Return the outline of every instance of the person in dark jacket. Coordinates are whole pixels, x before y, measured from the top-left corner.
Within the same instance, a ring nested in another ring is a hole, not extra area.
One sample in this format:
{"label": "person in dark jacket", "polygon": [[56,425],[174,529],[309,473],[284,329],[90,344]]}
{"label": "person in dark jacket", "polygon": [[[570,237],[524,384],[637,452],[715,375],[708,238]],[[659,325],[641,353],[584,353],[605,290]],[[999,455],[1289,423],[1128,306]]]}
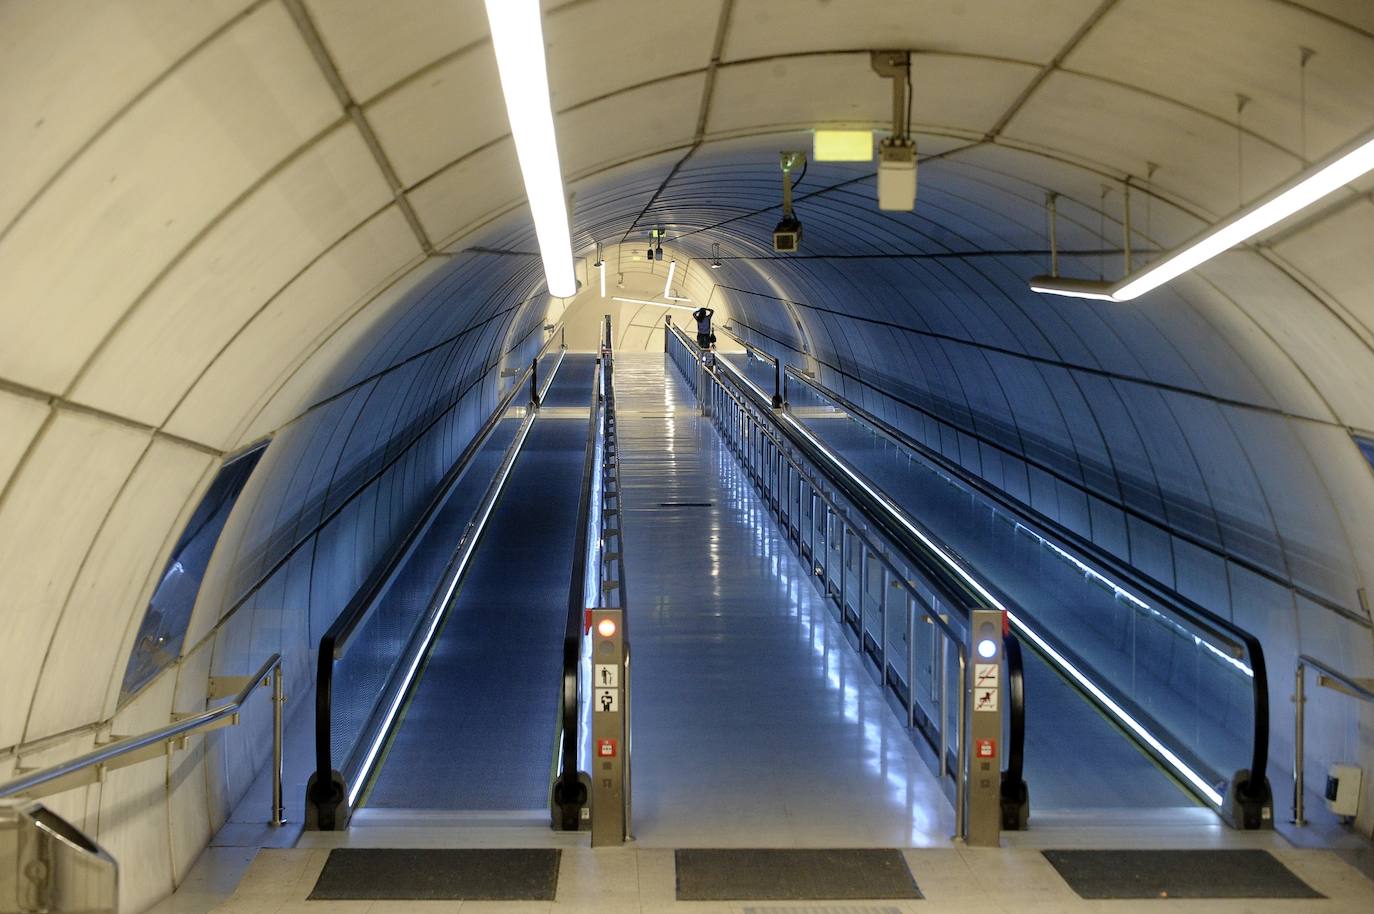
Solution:
{"label": "person in dark jacket", "polygon": [[702,306],[691,314],[697,322],[697,343],[703,349],[708,349],[715,340],[711,330],[711,323],[714,310]]}

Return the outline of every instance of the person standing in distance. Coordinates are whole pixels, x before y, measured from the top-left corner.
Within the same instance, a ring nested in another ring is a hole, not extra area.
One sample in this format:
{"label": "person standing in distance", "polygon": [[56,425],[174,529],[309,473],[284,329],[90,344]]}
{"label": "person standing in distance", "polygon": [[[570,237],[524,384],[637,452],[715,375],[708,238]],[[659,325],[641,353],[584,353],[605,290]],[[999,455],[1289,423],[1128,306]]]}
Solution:
{"label": "person standing in distance", "polygon": [[708,349],[715,340],[711,330],[711,323],[714,310],[702,306],[691,314],[697,322],[697,343],[703,349]]}

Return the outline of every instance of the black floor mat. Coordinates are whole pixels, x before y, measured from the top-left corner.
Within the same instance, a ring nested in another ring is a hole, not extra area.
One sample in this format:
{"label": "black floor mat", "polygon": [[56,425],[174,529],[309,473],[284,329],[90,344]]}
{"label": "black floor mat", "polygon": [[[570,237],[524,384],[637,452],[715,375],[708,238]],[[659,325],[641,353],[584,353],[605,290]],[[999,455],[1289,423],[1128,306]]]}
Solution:
{"label": "black floor mat", "polygon": [[918,899],[922,896],[900,851],[885,849],[689,849],[676,851],[677,900],[823,900],[846,899]]}
{"label": "black floor mat", "polygon": [[1092,899],[1184,898],[1323,898],[1265,850],[1238,850],[1050,850],[1042,853],[1080,897]]}
{"label": "black floor mat", "polygon": [[309,900],[554,900],[561,852],[556,849],[403,849],[344,848],[332,850]]}

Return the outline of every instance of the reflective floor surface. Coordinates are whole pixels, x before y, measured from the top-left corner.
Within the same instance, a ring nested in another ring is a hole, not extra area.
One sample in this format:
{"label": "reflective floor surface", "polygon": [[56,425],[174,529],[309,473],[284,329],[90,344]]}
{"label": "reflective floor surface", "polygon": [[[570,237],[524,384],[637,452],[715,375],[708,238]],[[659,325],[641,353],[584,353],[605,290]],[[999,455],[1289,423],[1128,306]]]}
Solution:
{"label": "reflective floor surface", "polygon": [[953,830],[953,809],[805,572],[708,421],[699,417],[690,391],[662,353],[617,355],[615,380],[619,420],[633,679],[633,828],[640,843],[656,846],[742,845],[765,846],[925,845],[945,843]]}

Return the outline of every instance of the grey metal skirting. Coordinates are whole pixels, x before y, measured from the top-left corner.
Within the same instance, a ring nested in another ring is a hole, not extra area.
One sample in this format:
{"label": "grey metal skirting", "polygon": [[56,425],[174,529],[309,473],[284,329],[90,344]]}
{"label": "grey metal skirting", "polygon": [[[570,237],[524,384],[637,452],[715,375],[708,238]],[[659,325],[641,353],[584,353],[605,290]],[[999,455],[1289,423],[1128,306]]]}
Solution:
{"label": "grey metal skirting", "polygon": [[557,886],[560,856],[558,849],[448,849],[344,848],[332,850],[309,900],[526,900],[553,901]]}
{"label": "grey metal skirting", "polygon": [[922,896],[900,851],[888,849],[689,849],[676,851],[677,900],[823,900],[846,899],[918,899]]}
{"label": "grey metal skirting", "polygon": [[1162,898],[1323,898],[1265,850],[1050,850],[1042,853],[1080,897],[1093,899]]}

